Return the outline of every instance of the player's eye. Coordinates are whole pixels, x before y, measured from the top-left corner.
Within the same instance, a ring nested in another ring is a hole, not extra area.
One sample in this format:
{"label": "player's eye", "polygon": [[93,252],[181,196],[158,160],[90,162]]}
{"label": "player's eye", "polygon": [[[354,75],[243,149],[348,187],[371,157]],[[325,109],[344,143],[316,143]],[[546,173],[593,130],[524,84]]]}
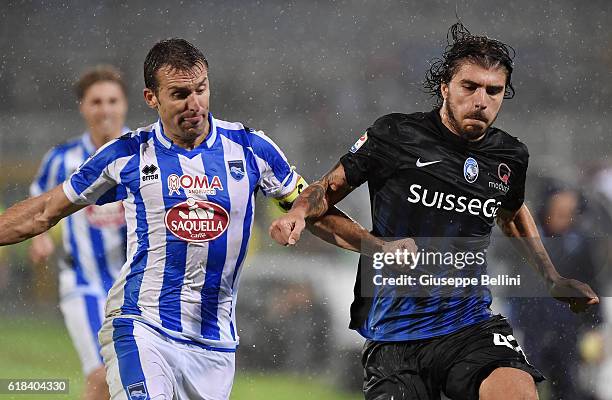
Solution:
{"label": "player's eye", "polygon": [[464,84],[463,87],[468,90],[471,91],[477,90],[476,89],[476,85],[470,84]]}
{"label": "player's eye", "polygon": [[492,95],[490,96],[496,95],[502,92],[502,88],[498,87],[490,87],[488,88],[487,89],[487,94]]}

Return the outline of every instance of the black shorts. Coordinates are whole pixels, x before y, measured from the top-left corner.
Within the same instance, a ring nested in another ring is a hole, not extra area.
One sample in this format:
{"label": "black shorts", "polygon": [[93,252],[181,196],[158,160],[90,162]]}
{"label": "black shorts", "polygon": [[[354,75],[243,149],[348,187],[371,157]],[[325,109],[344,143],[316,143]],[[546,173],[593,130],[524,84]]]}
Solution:
{"label": "black shorts", "polygon": [[462,329],[456,332],[443,336],[429,339],[399,342],[383,342],[367,341],[363,350],[362,363],[364,367],[364,385],[363,389],[366,400],[439,400],[441,391],[452,400],[477,400],[480,383],[497,367],[510,367],[519,369],[531,374],[536,382],[544,380],[543,375],[527,362],[522,350],[513,336],[512,328],[503,316],[497,315],[488,320]]}

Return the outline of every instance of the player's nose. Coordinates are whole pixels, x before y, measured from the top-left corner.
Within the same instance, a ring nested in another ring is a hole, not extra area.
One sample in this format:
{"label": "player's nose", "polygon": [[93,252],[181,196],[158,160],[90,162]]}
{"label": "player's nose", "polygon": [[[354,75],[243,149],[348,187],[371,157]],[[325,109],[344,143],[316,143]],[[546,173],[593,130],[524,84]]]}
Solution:
{"label": "player's nose", "polygon": [[187,98],[187,106],[190,112],[191,111],[196,112],[196,113],[202,110],[203,106],[200,102],[198,97],[195,93],[191,93]]}
{"label": "player's nose", "polygon": [[478,88],[474,96],[474,105],[476,109],[485,109],[487,106],[487,94],[485,89],[483,88]]}

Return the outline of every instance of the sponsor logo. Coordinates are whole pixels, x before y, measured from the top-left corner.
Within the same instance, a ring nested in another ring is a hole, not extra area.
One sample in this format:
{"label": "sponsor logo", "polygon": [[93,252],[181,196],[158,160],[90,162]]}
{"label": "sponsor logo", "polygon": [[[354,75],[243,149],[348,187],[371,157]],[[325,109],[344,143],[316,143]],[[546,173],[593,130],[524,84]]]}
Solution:
{"label": "sponsor logo", "polygon": [[464,177],[468,183],[473,183],[477,180],[479,173],[479,169],[477,161],[473,158],[469,157],[465,161],[463,169]]}
{"label": "sponsor logo", "polygon": [[102,206],[92,205],[86,207],[84,211],[88,223],[93,226],[99,228],[118,228],[122,227],[126,224],[125,221],[124,209],[121,202],[114,202]]}
{"label": "sponsor logo", "polygon": [[235,179],[236,181],[240,181],[245,175],[245,171],[244,164],[242,160],[231,160],[233,161],[228,161],[228,165],[231,177]]}
{"label": "sponsor logo", "polygon": [[367,140],[368,139],[367,132],[364,132],[363,134],[355,143],[350,149],[349,151],[352,153],[356,153],[359,149]]}
{"label": "sponsor logo", "polygon": [[130,400],[144,400],[148,398],[148,395],[146,387],[144,383],[145,382],[140,382],[127,386],[127,389],[128,395]]}
{"label": "sponsor logo", "polygon": [[506,185],[508,185],[508,182],[510,177],[511,171],[507,164],[503,163],[500,163],[498,167],[498,176],[501,181]]}
{"label": "sponsor logo", "polygon": [[498,209],[502,203],[493,199],[482,200],[477,198],[469,198],[465,196],[458,196],[454,194],[435,191],[431,192],[427,189],[417,184],[410,185],[410,195],[406,200],[414,204],[419,203],[427,207],[440,209],[448,211],[454,211],[458,213],[463,213],[467,212],[473,215],[478,216],[482,215],[489,218],[496,217]]}
{"label": "sponsor logo", "polygon": [[158,167],[153,164],[149,164],[151,165],[145,165],[142,169],[142,173],[144,174],[142,177],[142,181],[147,181],[159,179],[159,174],[155,173],[158,171]]}
{"label": "sponsor logo", "polygon": [[194,176],[186,174],[179,176],[175,174],[168,175],[167,182],[169,191],[169,195],[177,194],[177,196],[181,194],[180,190],[183,189],[186,196],[195,195],[215,195],[217,190],[224,191],[223,186],[219,177],[215,175],[210,179],[205,175],[198,175]]}
{"label": "sponsor logo", "polygon": [[421,162],[419,157],[416,162],[416,166],[420,168],[423,167],[435,164],[441,162],[442,160],[431,161],[427,162]]}
{"label": "sponsor logo", "polygon": [[509,186],[502,184],[504,183],[498,182],[488,181],[489,188],[497,189],[505,194],[509,191]]}
{"label": "sponsor logo", "polygon": [[225,209],[216,203],[189,198],[185,201],[177,204],[167,211],[165,218],[165,224],[168,230],[175,236],[183,240],[190,242],[205,242],[215,239],[224,233],[229,224],[229,215]]}

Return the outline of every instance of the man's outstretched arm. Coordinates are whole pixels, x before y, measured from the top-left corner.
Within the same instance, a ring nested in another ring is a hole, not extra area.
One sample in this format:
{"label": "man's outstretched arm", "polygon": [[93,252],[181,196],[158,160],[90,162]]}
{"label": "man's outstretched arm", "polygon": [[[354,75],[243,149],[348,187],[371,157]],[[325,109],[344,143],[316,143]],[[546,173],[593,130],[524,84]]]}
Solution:
{"label": "man's outstretched arm", "polygon": [[68,199],[63,190],[62,185],[59,185],[53,189],[36,197],[29,198],[14,205],[6,210],[0,217],[0,246],[17,243],[38,235],[46,231],[59,222],[62,218],[75,212],[84,207],[84,205],[75,205]]}
{"label": "man's outstretched arm", "polygon": [[516,245],[522,254],[546,282],[551,295],[558,300],[569,303],[572,311],[577,312],[583,311],[589,306],[599,303],[599,298],[588,284],[573,279],[569,279],[561,276],[554,266],[543,244],[534,220],[526,205],[522,206],[516,213],[501,209],[496,221],[506,236],[513,238]]}
{"label": "man's outstretched arm", "polygon": [[330,172],[306,188],[294,202],[288,213],[274,221],[269,230],[271,237],[281,245],[295,245],[299,239],[305,227],[315,235],[325,241],[344,249],[371,256],[373,252],[390,252],[400,249],[417,250],[413,239],[405,239],[392,242],[386,242],[374,236],[359,224],[343,212],[334,206],[354,189],[348,184],[342,164],[338,163]]}
{"label": "man's outstretched arm", "polygon": [[[293,245],[297,243],[302,232],[306,227],[307,220],[314,224],[316,219],[324,215],[338,202],[354,189],[348,185],[342,164],[338,163],[334,168],[319,180],[306,187],[293,203],[291,209],[283,216],[275,220],[270,227],[270,236],[281,245]],[[331,215],[330,219],[344,224],[346,219],[353,222],[349,217],[334,207],[335,211]],[[322,228],[331,227],[332,223],[322,226],[319,222],[318,226]],[[350,225],[358,231],[365,230],[355,223],[358,227]]]}

